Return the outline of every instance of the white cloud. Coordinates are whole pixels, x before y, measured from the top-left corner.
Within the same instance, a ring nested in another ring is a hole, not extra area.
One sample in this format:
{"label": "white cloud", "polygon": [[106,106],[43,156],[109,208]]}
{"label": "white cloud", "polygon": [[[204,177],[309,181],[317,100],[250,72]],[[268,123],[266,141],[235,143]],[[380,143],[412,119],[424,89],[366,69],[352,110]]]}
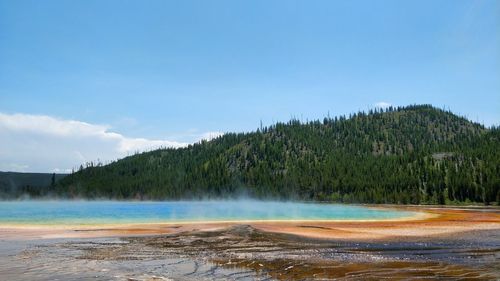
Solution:
{"label": "white cloud", "polygon": [[123,153],[128,153],[138,151],[144,151],[153,149],[161,147],[172,147],[176,148],[183,147],[188,145],[188,143],[182,143],[173,141],[161,140],[152,140],[141,138],[126,138],[122,137],[119,145],[118,150]]}
{"label": "white cloud", "polygon": [[382,102],[378,102],[374,104],[374,107],[378,108],[382,108],[384,109],[389,107],[393,105],[392,104],[387,102],[381,101]]}
{"label": "white cloud", "polygon": [[212,131],[214,132],[207,132],[200,135],[200,139],[208,141],[219,137],[225,134],[222,132],[216,131]]}
{"label": "white cloud", "polygon": [[[109,130],[109,126],[92,124],[80,121],[60,119],[45,115],[11,114],[0,113],[0,171],[28,171],[39,172],[66,171],[88,161],[94,161],[98,159],[104,162],[117,159],[133,153],[149,150],[161,147],[184,147],[189,143],[164,140],[154,140],[142,138],[131,138]],[[200,138],[209,138],[217,133],[206,133]]]}

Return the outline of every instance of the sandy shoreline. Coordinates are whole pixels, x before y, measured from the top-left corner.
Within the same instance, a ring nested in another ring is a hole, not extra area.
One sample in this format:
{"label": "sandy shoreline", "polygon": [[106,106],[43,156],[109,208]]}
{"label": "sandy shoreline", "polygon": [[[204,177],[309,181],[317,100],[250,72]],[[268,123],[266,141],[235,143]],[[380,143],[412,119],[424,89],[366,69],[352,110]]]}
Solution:
{"label": "sandy shoreline", "polygon": [[311,238],[324,239],[355,240],[385,240],[398,239],[406,237],[426,237],[438,235],[447,235],[474,230],[500,230],[500,208],[475,208],[459,207],[455,208],[432,206],[369,206],[375,208],[389,208],[417,212],[416,217],[382,220],[347,221],[337,220],[326,221],[322,220],[310,221],[238,221],[194,222],[151,223],[131,224],[101,225],[64,225],[60,226],[44,225],[0,225],[0,238],[5,240],[14,239],[80,238],[119,237],[170,234],[188,231],[205,231],[218,230],[241,224],[249,225],[261,231],[297,235]]}

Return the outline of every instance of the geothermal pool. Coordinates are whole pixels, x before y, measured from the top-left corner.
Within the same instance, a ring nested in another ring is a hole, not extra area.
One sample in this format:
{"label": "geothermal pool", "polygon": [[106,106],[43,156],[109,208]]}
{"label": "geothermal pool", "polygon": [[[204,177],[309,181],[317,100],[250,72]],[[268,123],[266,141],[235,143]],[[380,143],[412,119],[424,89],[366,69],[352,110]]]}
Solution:
{"label": "geothermal pool", "polygon": [[246,221],[269,220],[370,220],[396,219],[416,216],[415,212],[373,208],[352,205],[336,204],[284,202],[256,201],[248,200],[239,200],[235,201],[186,201],[164,202],[132,202],[110,201],[14,201],[0,202],[0,224],[20,224],[39,225],[48,224],[71,225],[104,224],[153,223],[184,222],[213,221]]}

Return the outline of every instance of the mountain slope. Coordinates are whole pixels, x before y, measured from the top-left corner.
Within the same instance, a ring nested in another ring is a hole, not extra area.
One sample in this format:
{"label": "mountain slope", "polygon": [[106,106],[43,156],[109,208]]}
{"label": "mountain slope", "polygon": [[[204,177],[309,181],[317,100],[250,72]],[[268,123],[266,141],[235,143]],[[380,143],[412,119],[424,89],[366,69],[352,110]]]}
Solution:
{"label": "mountain slope", "polygon": [[55,183],[66,176],[66,174],[37,173],[2,172],[0,172],[0,198],[6,199],[17,198],[26,194],[33,196],[43,196],[48,194],[51,190],[51,186],[55,185]]}
{"label": "mountain slope", "polygon": [[54,191],[61,196],[80,196],[92,198],[114,198],[169,199],[237,196],[243,194],[260,198],[279,198],[352,202],[395,203],[436,203],[473,201],[486,203],[498,201],[500,196],[500,173],[499,166],[500,152],[499,129],[488,129],[448,112],[426,105],[418,105],[357,114],[350,116],[305,123],[294,120],[243,134],[230,133],[209,142],[205,141],[182,149],[163,149],[131,156],[105,166],[90,166],[63,179]]}

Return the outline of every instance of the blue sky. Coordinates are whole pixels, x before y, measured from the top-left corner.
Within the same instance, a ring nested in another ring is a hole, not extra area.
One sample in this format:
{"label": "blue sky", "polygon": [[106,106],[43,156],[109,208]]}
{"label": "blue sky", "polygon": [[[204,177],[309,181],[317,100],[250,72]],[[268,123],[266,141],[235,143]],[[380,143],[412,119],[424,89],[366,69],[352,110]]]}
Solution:
{"label": "blue sky", "polygon": [[[451,110],[488,125],[500,124],[500,1],[442,1],[192,1],[49,1],[0,0],[0,111],[6,119],[21,113],[24,117],[43,116],[62,121],[72,120],[87,124],[106,127],[106,131],[137,139],[192,142],[209,132],[248,131],[257,128],[261,120],[266,124],[287,120],[294,116],[305,119],[314,119],[368,109],[381,102],[397,105],[428,103]],[[14,164],[16,156],[8,157]]]}

